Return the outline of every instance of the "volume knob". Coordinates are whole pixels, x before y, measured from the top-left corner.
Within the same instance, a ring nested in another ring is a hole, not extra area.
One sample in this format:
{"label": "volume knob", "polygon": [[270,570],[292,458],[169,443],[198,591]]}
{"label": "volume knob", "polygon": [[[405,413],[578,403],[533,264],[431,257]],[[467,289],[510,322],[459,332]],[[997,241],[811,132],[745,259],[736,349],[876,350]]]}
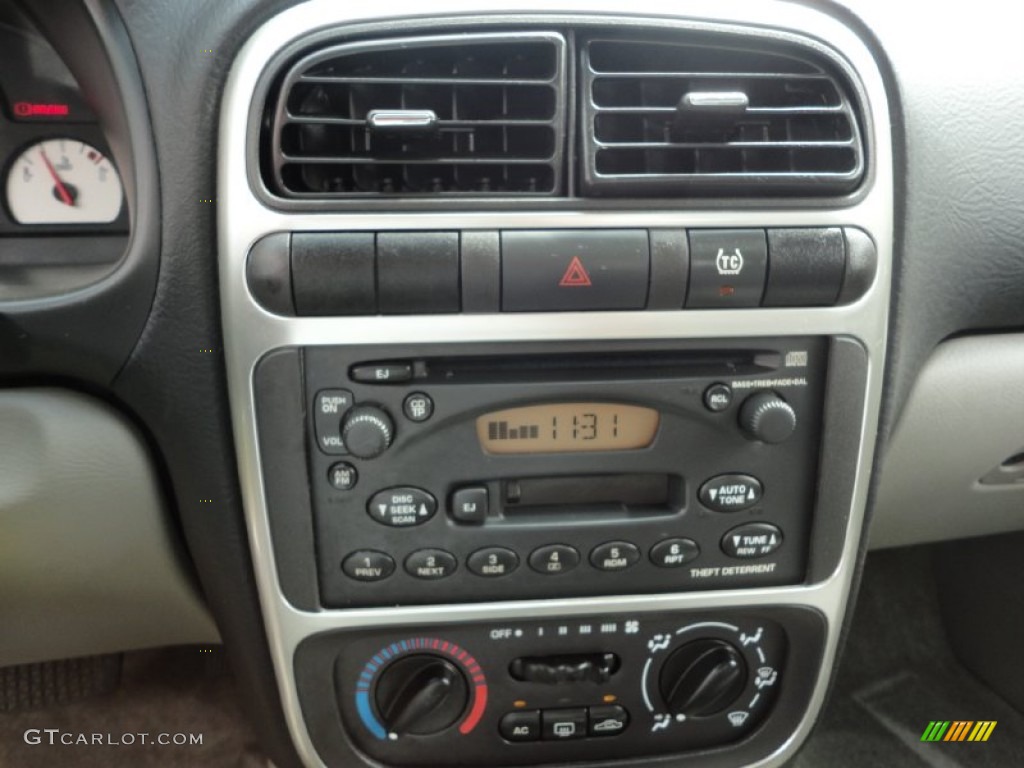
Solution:
{"label": "volume knob", "polygon": [[771,392],[764,392],[750,396],[742,405],[739,416],[739,423],[744,432],[752,439],[771,444],[781,443],[791,436],[796,427],[797,420],[795,410],[779,396]]}
{"label": "volume knob", "polygon": [[354,407],[346,414],[342,427],[342,438],[348,452],[357,458],[371,459],[381,455],[390,447],[394,436],[394,424],[388,413],[378,406],[364,405]]}

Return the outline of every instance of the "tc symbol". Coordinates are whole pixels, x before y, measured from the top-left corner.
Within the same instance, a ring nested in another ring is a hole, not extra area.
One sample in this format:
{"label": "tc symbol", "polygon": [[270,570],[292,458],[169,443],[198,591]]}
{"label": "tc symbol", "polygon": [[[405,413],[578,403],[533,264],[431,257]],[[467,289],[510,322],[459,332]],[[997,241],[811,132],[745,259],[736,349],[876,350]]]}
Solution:
{"label": "tc symbol", "polygon": [[744,260],[739,248],[734,249],[734,253],[726,253],[724,249],[720,248],[716,257],[716,266],[717,270],[720,275],[740,275],[744,265]]}

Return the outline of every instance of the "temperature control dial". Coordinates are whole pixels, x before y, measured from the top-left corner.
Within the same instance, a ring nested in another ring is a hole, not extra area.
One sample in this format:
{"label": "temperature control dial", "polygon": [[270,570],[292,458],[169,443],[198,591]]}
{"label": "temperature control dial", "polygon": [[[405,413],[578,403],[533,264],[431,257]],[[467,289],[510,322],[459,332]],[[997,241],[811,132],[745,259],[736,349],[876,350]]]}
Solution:
{"label": "temperature control dial", "polygon": [[429,654],[414,654],[400,659],[385,670],[378,679],[375,694],[376,704],[382,720],[389,733],[397,734],[429,735],[442,732],[456,723],[465,711],[470,694],[465,677],[454,664],[440,657]]}

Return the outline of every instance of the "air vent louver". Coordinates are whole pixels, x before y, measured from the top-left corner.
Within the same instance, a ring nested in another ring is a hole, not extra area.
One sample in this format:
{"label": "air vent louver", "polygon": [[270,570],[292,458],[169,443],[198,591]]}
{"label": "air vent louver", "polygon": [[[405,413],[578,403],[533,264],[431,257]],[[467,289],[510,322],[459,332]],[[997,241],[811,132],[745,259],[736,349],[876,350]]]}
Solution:
{"label": "air vent louver", "polygon": [[864,165],[861,138],[852,105],[839,80],[807,57],[707,45],[608,38],[586,40],[582,47],[584,172],[583,193],[593,195],[833,195],[850,191],[860,180]]}
{"label": "air vent louver", "polygon": [[344,44],[321,50],[300,60],[284,79],[274,114],[271,153],[272,185],[281,196],[297,198],[328,198],[432,195],[501,196],[543,196],[563,193],[565,40],[557,33],[451,35]]}

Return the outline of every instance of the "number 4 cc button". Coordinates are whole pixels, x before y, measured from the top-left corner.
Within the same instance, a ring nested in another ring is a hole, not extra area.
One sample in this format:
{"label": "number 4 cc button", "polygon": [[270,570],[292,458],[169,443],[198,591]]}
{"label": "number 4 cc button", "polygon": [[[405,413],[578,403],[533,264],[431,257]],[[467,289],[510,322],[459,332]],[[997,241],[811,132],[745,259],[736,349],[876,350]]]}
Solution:
{"label": "number 4 cc button", "polygon": [[572,570],[579,564],[580,558],[579,552],[571,546],[560,544],[553,544],[538,548],[531,553],[528,560],[530,566],[533,570],[546,575],[558,575]]}
{"label": "number 4 cc button", "polygon": [[766,279],[768,260],[767,242],[764,229],[738,230],[690,230],[689,235],[690,259],[690,277],[686,308],[732,308],[755,307],[760,305]]}

